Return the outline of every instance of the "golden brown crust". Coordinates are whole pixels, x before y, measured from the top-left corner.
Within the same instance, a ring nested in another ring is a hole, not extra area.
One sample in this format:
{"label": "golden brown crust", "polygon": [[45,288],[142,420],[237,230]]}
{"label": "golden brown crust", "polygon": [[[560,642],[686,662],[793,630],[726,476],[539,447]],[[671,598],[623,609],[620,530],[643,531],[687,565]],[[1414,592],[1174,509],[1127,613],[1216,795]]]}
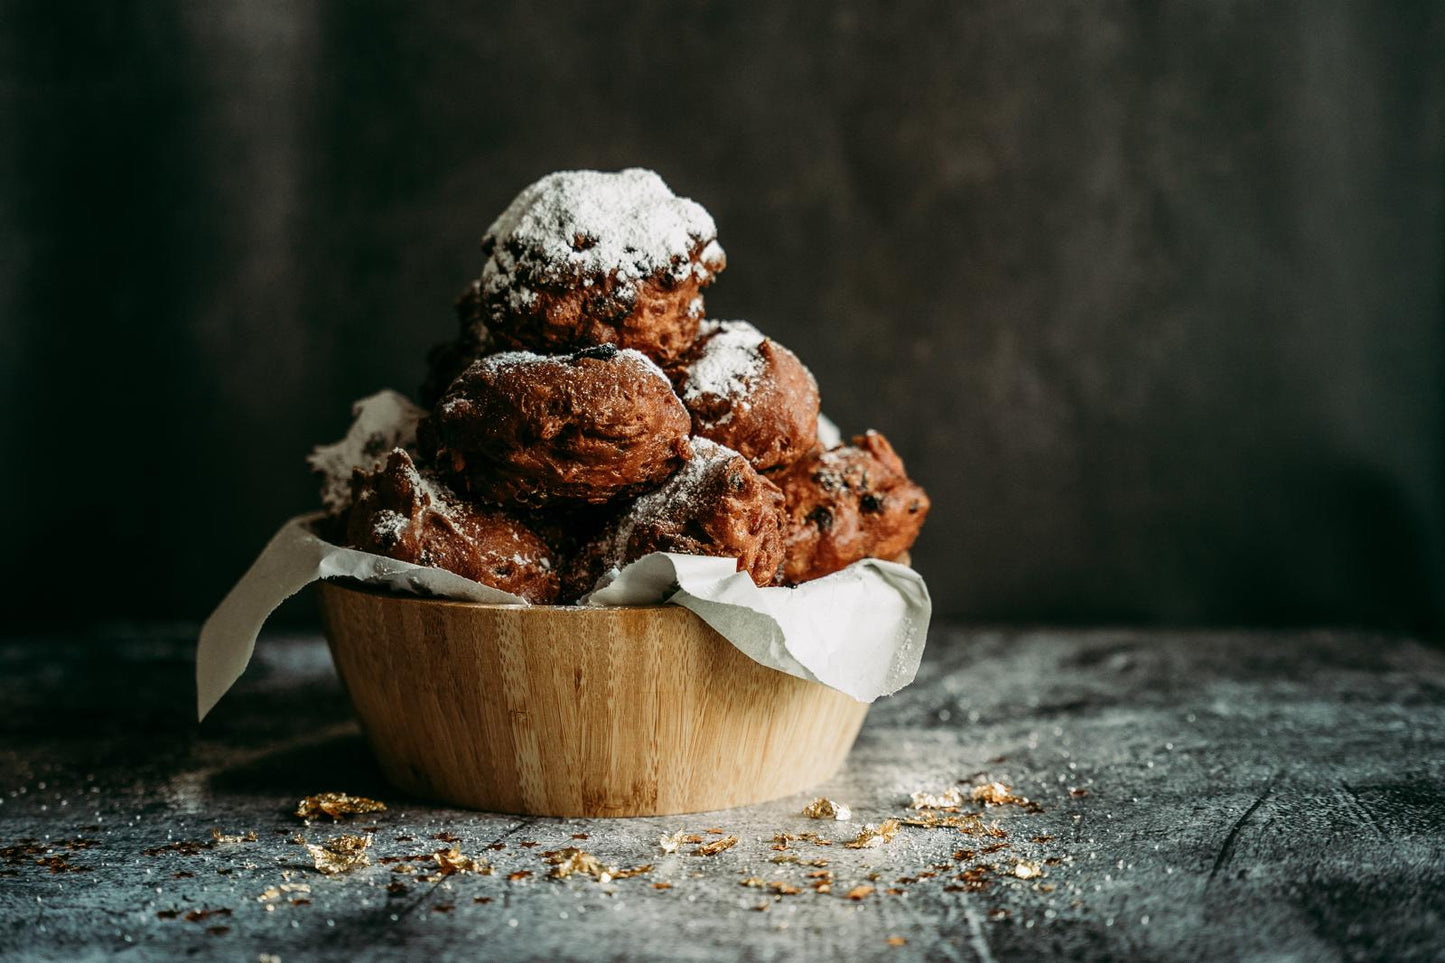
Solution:
{"label": "golden brown crust", "polygon": [[772,476],[786,497],[784,580],[794,584],[831,574],[862,558],[894,559],[912,546],[931,505],[926,492],[907,477],[901,460],[883,435],[872,431],[854,438],[851,445],[813,453]]}
{"label": "golden brown crust", "polygon": [[789,465],[817,445],[819,397],[816,381],[797,356],[746,322],[704,322],[699,339],[674,375],[679,394],[692,416],[693,433],[738,451],[760,472]]}
{"label": "golden brown crust", "polygon": [[748,574],[759,587],[776,583],[783,556],[783,495],[776,485],[755,471],[742,455],[704,439],[693,438],[694,457],[685,468],[657,490],[638,499],[603,533],[569,562],[564,573],[564,598],[576,598],[591,590],[598,578],[611,567],[620,567],[655,551],[738,559],[737,570]]}
{"label": "golden brown crust", "polygon": [[652,489],[675,472],[689,456],[690,417],[660,370],[641,354],[605,345],[569,356],[541,356],[515,351],[481,358],[457,378],[437,408],[429,431],[435,440],[438,463],[459,476],[474,498],[499,504],[537,507],[559,501],[601,503]]}
{"label": "golden brown crust", "polygon": [[370,475],[358,471],[353,480],[353,503],[347,520],[346,541],[351,547],[415,564],[440,568],[517,595],[533,603],[555,603],[559,592],[558,570],[548,546],[523,523],[500,511],[478,510],[459,498],[436,477],[419,470],[405,450],[398,448],[388,457],[386,464]]}

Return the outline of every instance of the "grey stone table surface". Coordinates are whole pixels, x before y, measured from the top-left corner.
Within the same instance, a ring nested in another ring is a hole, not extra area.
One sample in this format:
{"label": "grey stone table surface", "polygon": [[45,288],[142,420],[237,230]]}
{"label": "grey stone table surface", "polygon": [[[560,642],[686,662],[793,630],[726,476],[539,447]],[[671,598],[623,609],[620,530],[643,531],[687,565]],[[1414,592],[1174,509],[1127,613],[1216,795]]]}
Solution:
{"label": "grey stone table surface", "polygon": [[[1356,633],[989,631],[936,626],[918,682],[875,706],[844,771],[817,791],[852,806],[851,822],[806,820],[803,795],[724,813],[626,820],[558,820],[466,812],[402,798],[387,788],[369,757],[319,638],[264,636],[248,675],[203,725],[192,721],[192,637],[176,629],[0,642],[0,959],[374,960],[438,958],[624,960],[1382,959],[1441,959],[1445,948],[1445,655],[1420,641]],[[889,844],[847,849],[862,823],[909,815],[910,792],[972,786],[996,779],[1037,805],[998,805],[955,827],[902,826]],[[333,826],[294,817],[298,797],[332,789],[382,798],[390,809]],[[336,877],[318,874],[304,845],[344,832],[370,835],[372,865]],[[611,866],[653,868],[625,879],[549,878],[543,852],[579,846]],[[421,856],[448,847],[491,861],[493,874],[458,873],[427,882]],[[657,837],[683,830],[716,840],[709,828],[739,837],[736,846],[713,856],[661,851]],[[815,832],[825,845],[804,839],[777,844],[773,834]],[[255,841],[215,842],[211,833],[255,835]]]}

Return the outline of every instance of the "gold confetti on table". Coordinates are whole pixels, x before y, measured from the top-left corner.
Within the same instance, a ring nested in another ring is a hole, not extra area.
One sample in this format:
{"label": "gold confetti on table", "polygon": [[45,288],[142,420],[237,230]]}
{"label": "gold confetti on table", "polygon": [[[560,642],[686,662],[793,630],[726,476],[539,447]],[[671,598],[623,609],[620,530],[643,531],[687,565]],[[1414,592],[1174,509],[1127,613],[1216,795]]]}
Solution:
{"label": "gold confetti on table", "polygon": [[372,836],[342,835],[333,838],[320,845],[309,843],[304,844],[312,858],[315,868],[323,874],[334,875],[350,872],[371,864],[366,851],[372,843]]}
{"label": "gold confetti on table", "polygon": [[335,821],[345,816],[382,812],[386,811],[386,805],[378,800],[337,792],[328,792],[305,797],[298,804],[295,815],[309,822],[323,814]]}
{"label": "gold confetti on table", "polygon": [[851,819],[852,813],[850,807],[825,797],[817,797],[803,808],[802,815],[812,819],[824,819],[840,821],[846,821]]}

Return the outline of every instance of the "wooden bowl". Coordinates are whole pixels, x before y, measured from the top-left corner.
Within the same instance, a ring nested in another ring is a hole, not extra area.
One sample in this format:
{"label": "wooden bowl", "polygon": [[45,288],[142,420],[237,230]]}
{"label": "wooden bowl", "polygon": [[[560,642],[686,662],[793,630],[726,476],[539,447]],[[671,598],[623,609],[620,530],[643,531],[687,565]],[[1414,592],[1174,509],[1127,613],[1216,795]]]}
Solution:
{"label": "wooden bowl", "polygon": [[321,583],[320,598],[330,651],[385,776],[407,793],[468,808],[550,816],[640,816],[718,810],[801,792],[830,777],[841,767],[869,707],[818,683],[801,680],[752,661],[688,610],[679,607],[597,608],[476,604],[391,595],[335,583]]}

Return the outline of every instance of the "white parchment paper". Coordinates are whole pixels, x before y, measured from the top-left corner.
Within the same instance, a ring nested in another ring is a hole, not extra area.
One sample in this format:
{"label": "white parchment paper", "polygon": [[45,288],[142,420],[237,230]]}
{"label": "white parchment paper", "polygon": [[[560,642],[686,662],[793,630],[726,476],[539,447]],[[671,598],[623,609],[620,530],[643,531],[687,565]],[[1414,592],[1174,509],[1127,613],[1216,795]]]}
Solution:
{"label": "white parchment paper", "polygon": [[[688,608],[754,661],[774,669],[824,684],[866,703],[911,683],[920,662],[931,612],[931,600],[921,576],[905,565],[869,559],[794,588],[758,588],[747,575],[737,572],[735,559],[654,553],[613,572],[582,602],[589,605],[626,606],[673,604]],[[284,525],[202,627],[198,643],[196,673],[199,717],[203,718],[245,671],[264,620],[287,598],[314,581],[343,577],[398,592],[491,604],[528,604],[521,598],[441,569],[420,566],[331,544],[310,530],[319,513],[291,519]],[[395,407],[401,416],[410,416],[385,392],[356,403],[357,421],[386,437],[384,446],[362,444],[356,424],[347,437],[358,457],[372,460],[405,439],[389,424],[376,425],[378,407]]]}

